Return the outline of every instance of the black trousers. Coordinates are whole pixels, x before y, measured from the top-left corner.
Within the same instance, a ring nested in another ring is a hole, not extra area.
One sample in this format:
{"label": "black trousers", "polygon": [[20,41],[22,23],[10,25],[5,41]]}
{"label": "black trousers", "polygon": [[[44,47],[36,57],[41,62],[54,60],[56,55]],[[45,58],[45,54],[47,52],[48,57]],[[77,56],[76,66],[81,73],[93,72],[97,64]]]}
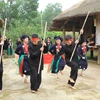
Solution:
{"label": "black trousers", "polygon": [[2,90],[2,80],[3,72],[0,72],[0,90]]}
{"label": "black trousers", "polygon": [[[66,63],[70,68],[71,66],[70,78],[72,78],[76,83],[76,81],[78,74],[78,61],[70,61],[72,62],[68,61]],[[68,80],[68,84],[71,84],[69,85],[74,86],[76,84],[69,81],[71,80]]]}
{"label": "black trousers", "polygon": [[39,74],[38,75],[38,70],[34,68],[32,71],[31,69],[30,76],[31,88],[30,86],[31,90],[33,90],[37,91],[37,89],[39,89],[41,82],[41,75],[42,71],[41,70]]}

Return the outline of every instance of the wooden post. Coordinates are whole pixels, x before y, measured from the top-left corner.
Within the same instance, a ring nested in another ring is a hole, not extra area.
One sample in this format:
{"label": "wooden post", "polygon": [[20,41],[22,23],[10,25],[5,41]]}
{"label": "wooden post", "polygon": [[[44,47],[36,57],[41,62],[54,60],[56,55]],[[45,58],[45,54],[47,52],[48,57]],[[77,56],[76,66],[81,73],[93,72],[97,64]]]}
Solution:
{"label": "wooden post", "polygon": [[100,64],[100,13],[96,14],[96,44],[98,47],[98,59],[97,63]]}
{"label": "wooden post", "polygon": [[100,45],[98,48],[98,59],[97,63],[100,64]]}
{"label": "wooden post", "polygon": [[73,28],[73,39],[75,42],[75,23],[74,21]]}
{"label": "wooden post", "polygon": [[60,27],[61,32],[63,29],[63,43],[65,43],[65,34],[66,36],[65,31],[65,27],[66,23],[70,20],[68,18],[63,24],[61,28]]}
{"label": "wooden post", "polygon": [[65,26],[63,26],[63,43],[65,43],[65,34],[66,36],[65,31]]}

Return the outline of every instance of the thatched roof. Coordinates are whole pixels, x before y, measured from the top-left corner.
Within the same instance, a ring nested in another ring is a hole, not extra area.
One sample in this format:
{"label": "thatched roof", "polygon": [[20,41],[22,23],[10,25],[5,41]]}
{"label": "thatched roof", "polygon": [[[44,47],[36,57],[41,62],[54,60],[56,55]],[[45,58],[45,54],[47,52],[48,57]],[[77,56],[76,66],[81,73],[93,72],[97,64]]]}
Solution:
{"label": "thatched roof", "polygon": [[3,26],[4,21],[1,19],[0,20],[0,28],[4,27]]}
{"label": "thatched roof", "polygon": [[58,15],[53,19],[53,23],[50,28],[49,30],[54,31],[59,30],[59,28],[61,28],[65,21],[69,19],[69,21],[74,18],[82,17],[83,16],[87,16],[85,15],[89,12],[87,11],[90,11],[90,15],[95,15],[95,14],[100,12],[100,0],[82,0],[82,1],[76,4],[70,8],[64,11]]}

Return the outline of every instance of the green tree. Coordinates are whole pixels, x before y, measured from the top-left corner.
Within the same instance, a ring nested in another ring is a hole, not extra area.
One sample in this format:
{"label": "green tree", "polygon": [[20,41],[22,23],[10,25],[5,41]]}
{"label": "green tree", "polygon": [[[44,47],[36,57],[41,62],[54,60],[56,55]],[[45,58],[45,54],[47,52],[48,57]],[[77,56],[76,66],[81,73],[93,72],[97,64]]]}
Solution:
{"label": "green tree", "polygon": [[7,26],[9,30],[10,28],[10,26],[14,19],[18,18],[18,8],[17,10],[18,6],[18,2],[17,4],[15,0],[7,0],[7,2],[6,2],[3,0],[0,2],[1,6],[0,10],[1,16],[2,20],[3,19],[7,18]]}
{"label": "green tree", "polygon": [[8,23],[7,24],[9,29],[10,29],[10,25],[13,23],[14,25],[14,22],[16,19],[22,21],[20,22],[25,22],[23,21],[27,20],[28,24],[32,21],[32,18],[35,18],[37,15],[38,1],[39,0],[7,0],[7,2],[6,2],[3,0],[1,0],[0,3],[0,17],[3,19],[7,18]]}
{"label": "green tree", "polygon": [[31,20],[37,17],[38,10],[37,12],[38,4],[38,0],[21,0],[21,3],[19,9],[19,15],[22,21],[25,21],[26,20],[30,23],[32,23],[33,20]]}
{"label": "green tree", "polygon": [[56,4],[49,3],[46,7],[44,11],[43,12],[43,22],[44,24],[47,20],[48,25],[48,29],[52,23],[52,19],[58,15],[58,14],[62,12],[62,5],[59,3],[54,3]]}

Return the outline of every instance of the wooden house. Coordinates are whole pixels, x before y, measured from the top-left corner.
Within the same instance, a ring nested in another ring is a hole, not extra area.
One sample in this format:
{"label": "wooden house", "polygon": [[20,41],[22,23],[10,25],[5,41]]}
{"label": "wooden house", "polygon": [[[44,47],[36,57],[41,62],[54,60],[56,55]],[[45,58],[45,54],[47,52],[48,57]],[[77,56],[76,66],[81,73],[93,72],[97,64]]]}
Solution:
{"label": "wooden house", "polygon": [[85,25],[84,30],[85,37],[87,37],[91,35],[93,33],[97,34],[96,35],[96,44],[98,48],[98,64],[100,64],[100,0],[82,0],[82,1],[76,4],[70,8],[62,12],[53,19],[53,22],[50,28],[49,27],[49,31],[62,31],[63,33],[64,38],[66,33],[67,32],[72,31],[73,33],[73,37],[75,37],[75,32],[79,32],[82,27],[83,24],[85,19],[88,12],[90,11],[90,13],[87,21]]}

